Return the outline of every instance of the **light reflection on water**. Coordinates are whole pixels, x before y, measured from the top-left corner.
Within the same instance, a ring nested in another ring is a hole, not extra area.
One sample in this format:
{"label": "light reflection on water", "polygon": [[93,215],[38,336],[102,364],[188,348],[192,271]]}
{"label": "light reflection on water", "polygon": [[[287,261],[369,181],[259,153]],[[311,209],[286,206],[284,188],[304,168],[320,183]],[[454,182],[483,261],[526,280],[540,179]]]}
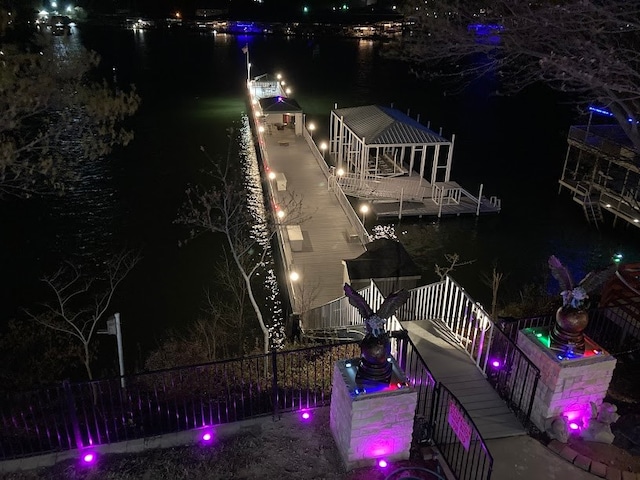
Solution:
{"label": "light reflection on water", "polygon": [[254,284],[264,300],[263,307],[263,313],[271,336],[272,346],[280,346],[284,340],[284,322],[282,305],[271,246],[271,234],[267,222],[268,213],[265,207],[265,200],[252,132],[248,118],[245,114],[242,119],[241,127],[238,137],[238,153],[244,174],[244,185],[248,193],[248,207],[254,223],[251,227],[251,237],[256,240],[260,247],[267,250],[267,254],[264,259],[264,263],[255,275]]}
{"label": "light reflection on water", "polygon": [[[503,213],[494,217],[449,218],[436,223],[429,220],[404,219],[397,229],[400,238],[413,245],[424,266],[425,277],[432,280],[434,263],[442,263],[444,253],[460,253],[461,259],[477,261],[456,271],[454,277],[478,300],[485,302],[491,292],[480,279],[481,273],[490,272],[493,262],[510,275],[504,283],[505,292],[545,277],[545,259],[553,253],[574,270],[577,279],[619,247],[638,245],[637,232],[606,228],[599,232],[587,225],[578,206],[567,195],[557,196],[557,179],[564,155],[569,116],[553,97],[532,94],[515,100],[494,98],[480,87],[467,96],[451,97],[408,76],[404,69],[379,59],[379,43],[355,40],[217,36],[202,33],[110,30],[80,30],[64,40],[66,49],[81,41],[102,55],[104,77],[111,80],[114,65],[120,87],[136,83],[143,103],[132,123],[136,138],[126,149],[115,152],[106,163],[84,164],[74,191],[65,197],[23,203],[10,201],[0,207],[5,235],[0,238],[5,278],[0,299],[8,312],[35,298],[32,284],[63,256],[72,255],[92,265],[102,263],[109,251],[124,247],[143,248],[143,258],[117,299],[127,328],[126,348],[145,341],[144,349],[170,329],[188,326],[199,314],[202,286],[211,284],[211,264],[218,260],[219,244],[202,241],[180,250],[177,243],[188,235],[172,225],[189,183],[197,183],[199,171],[205,163],[198,148],[204,144],[214,157],[227,152],[226,128],[242,120],[237,146],[254,194],[255,236],[264,239],[265,231],[259,222],[264,216],[258,172],[244,114],[244,57],[239,48],[249,40],[255,75],[280,71],[287,76],[295,96],[317,127],[314,139],[327,139],[330,108],[369,104],[390,105],[427,121],[457,135],[453,178],[476,193],[479,182],[485,182],[485,192],[503,198]],[[278,299],[274,268],[269,264],[261,275],[268,287],[263,305],[268,316],[281,317],[283,308]]]}

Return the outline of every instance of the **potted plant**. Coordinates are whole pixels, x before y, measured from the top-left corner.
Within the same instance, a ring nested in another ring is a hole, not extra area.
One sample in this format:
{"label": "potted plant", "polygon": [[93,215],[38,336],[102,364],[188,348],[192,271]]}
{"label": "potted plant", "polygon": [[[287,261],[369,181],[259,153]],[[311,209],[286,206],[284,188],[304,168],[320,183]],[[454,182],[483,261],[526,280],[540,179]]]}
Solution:
{"label": "potted plant", "polygon": [[590,294],[594,294],[615,271],[616,266],[614,265],[598,271],[593,271],[587,274],[576,286],[569,271],[558,258],[552,255],[547,261],[553,277],[557,280],[561,288],[562,304],[556,312],[555,323],[550,333],[551,339],[551,347],[576,354],[584,353],[585,344],[583,331],[587,327],[589,319],[588,314],[588,309],[590,305]]}

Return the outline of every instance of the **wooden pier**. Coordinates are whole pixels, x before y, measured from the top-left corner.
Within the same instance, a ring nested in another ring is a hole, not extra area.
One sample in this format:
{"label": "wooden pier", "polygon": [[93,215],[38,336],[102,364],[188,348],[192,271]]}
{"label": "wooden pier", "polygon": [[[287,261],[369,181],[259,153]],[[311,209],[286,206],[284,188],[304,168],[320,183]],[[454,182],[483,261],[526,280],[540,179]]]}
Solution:
{"label": "wooden pier", "polygon": [[[279,234],[281,254],[283,258],[289,296],[295,313],[302,313],[343,296],[342,286],[347,277],[343,261],[356,258],[361,255],[370,239],[359,213],[355,211],[347,196],[366,202],[369,211],[376,217],[413,217],[492,213],[500,212],[500,200],[483,198],[481,190],[475,197],[449,178],[453,143],[396,111],[377,107],[347,109],[351,119],[357,125],[362,123],[364,115],[372,115],[379,126],[388,125],[386,141],[412,141],[397,147],[386,145],[374,148],[350,131],[344,115],[334,121],[337,110],[332,111],[332,140],[321,151],[306,127],[302,108],[282,91],[280,80],[262,76],[248,83],[250,95],[252,126],[257,139],[264,171],[270,177],[268,189],[271,202],[284,213]],[[304,223],[293,225],[284,208],[292,193],[302,199],[302,215]],[[345,166],[346,170],[328,165],[327,159],[336,166]],[[430,182],[423,176],[431,169]],[[355,155],[356,146],[365,150]]]}
{"label": "wooden pier", "polygon": [[[274,177],[269,183],[270,194],[274,203],[278,205],[285,203],[292,193],[301,198],[303,217],[309,217],[303,224],[289,225],[285,217],[280,235],[281,249],[286,262],[285,269],[289,275],[287,279],[294,312],[299,313],[324,304],[343,296],[344,270],[343,260],[356,258],[366,251],[358,235],[354,235],[356,228],[335,195],[328,190],[327,177],[319,165],[317,159],[304,136],[296,135],[293,127],[280,130],[272,129],[270,134],[265,132],[259,138],[265,164]],[[297,274],[297,278],[292,279],[291,274]]]}

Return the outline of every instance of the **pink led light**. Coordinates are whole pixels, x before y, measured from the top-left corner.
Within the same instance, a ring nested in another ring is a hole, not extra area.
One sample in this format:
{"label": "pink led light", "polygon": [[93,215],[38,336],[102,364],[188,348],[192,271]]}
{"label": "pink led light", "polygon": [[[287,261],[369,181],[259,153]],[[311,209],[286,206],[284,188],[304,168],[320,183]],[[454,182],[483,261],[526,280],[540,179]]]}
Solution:
{"label": "pink led light", "polygon": [[378,462],[378,466],[381,468],[386,468],[388,466],[388,462],[386,460],[382,459],[381,458]]}
{"label": "pink led light", "polygon": [[572,423],[569,423],[569,428],[572,430],[578,430],[580,428],[578,424],[574,422],[570,422]]}
{"label": "pink led light", "polygon": [[207,432],[202,435],[202,440],[205,442],[209,442],[211,441],[213,437],[211,433]]}
{"label": "pink led light", "polygon": [[303,412],[301,416],[303,420],[307,420],[311,418],[311,414],[309,412],[305,411],[306,412]]}
{"label": "pink led light", "polygon": [[95,463],[97,456],[93,453],[87,453],[83,455],[82,458],[83,463],[87,464],[88,465]]}
{"label": "pink led light", "polygon": [[493,362],[492,360],[492,366],[496,368],[499,368],[501,364],[500,363],[498,360],[494,360]]}

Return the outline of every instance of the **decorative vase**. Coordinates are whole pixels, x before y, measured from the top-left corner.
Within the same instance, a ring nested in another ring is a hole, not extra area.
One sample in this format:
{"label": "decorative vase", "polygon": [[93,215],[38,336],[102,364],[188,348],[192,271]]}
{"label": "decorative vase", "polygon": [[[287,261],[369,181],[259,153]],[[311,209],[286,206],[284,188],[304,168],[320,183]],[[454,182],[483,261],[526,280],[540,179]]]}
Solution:
{"label": "decorative vase", "polygon": [[587,327],[589,319],[587,310],[578,309],[562,306],[556,312],[556,320],[551,332],[551,342],[553,347],[572,352],[576,354],[584,354],[585,344],[583,331]]}
{"label": "decorative vase", "polygon": [[385,333],[376,337],[371,334],[367,334],[360,343],[361,353],[361,361],[356,375],[356,379],[359,383],[364,385],[369,384],[379,385],[384,384],[388,385],[391,379],[393,365],[388,360],[391,354],[391,346],[390,339],[387,333]]}

